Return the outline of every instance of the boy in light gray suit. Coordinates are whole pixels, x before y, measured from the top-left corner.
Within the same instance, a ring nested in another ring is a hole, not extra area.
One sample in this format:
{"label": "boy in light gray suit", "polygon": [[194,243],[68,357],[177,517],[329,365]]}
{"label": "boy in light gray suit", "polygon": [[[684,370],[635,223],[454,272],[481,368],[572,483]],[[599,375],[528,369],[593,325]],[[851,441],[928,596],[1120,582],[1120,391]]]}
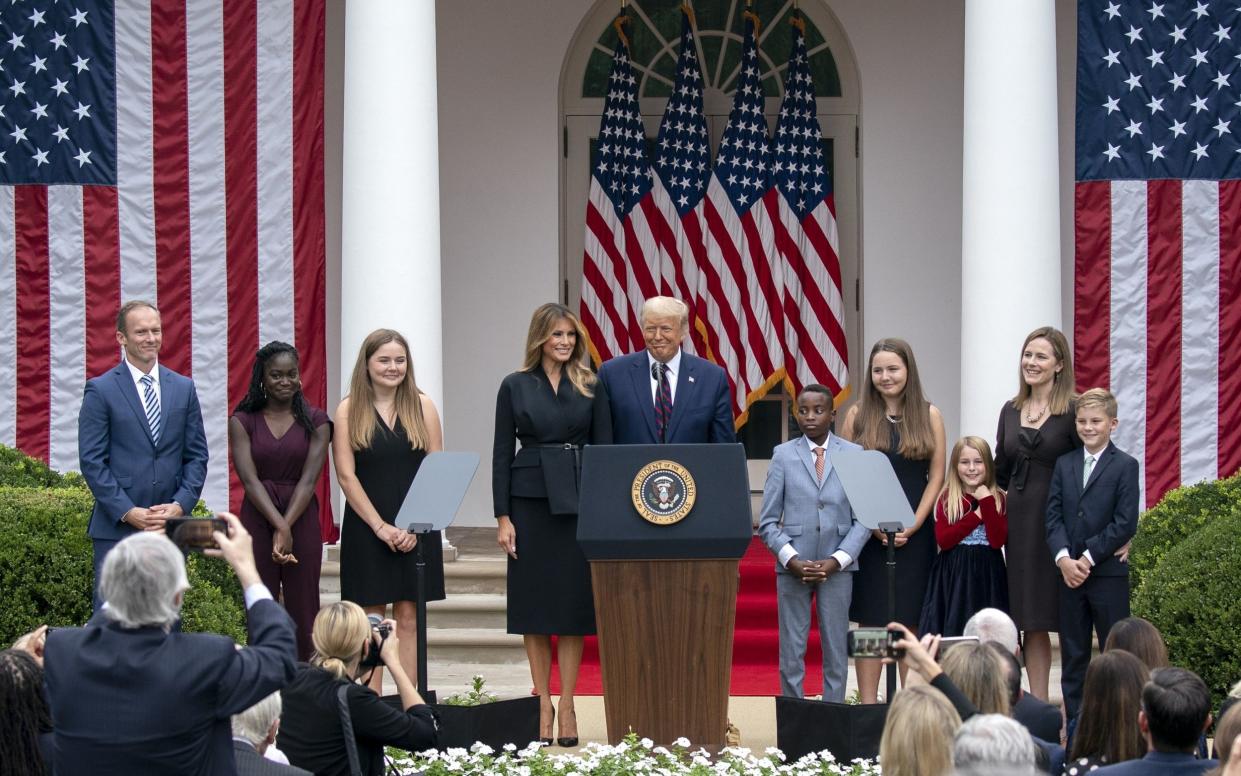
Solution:
{"label": "boy in light gray suit", "polygon": [[782,694],[803,698],[804,660],[809,631],[811,598],[816,603],[823,660],[823,700],[844,702],[847,670],[846,640],[855,561],[870,533],[856,521],[839,478],[833,473],[830,455],[836,451],[862,449],[829,433],[835,414],[833,393],[823,385],[807,385],[798,397],[796,420],[804,436],[776,446],[766,480],[758,533],[777,560],[776,577],[780,627],[780,669]]}

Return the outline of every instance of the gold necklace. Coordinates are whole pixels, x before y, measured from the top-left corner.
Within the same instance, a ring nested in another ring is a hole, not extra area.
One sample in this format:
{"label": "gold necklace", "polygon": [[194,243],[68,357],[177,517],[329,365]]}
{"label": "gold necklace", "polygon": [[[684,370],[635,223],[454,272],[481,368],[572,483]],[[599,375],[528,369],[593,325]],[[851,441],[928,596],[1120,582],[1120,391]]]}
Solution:
{"label": "gold necklace", "polygon": [[1043,418],[1047,412],[1049,407],[1049,403],[1044,405],[1040,411],[1036,415],[1031,415],[1030,410],[1030,406],[1028,403],[1025,416],[1025,421],[1030,424],[1036,423]]}

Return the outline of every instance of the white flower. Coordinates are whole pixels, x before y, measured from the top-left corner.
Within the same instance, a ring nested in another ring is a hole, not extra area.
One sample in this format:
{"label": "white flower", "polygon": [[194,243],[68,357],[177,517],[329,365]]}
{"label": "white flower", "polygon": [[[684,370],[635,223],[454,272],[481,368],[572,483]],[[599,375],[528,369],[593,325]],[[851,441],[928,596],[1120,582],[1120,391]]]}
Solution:
{"label": "white flower", "polygon": [[640,739],[640,743],[644,748],[649,750],[653,748],[654,742],[649,738],[644,738]]}
{"label": "white flower", "polygon": [[683,737],[679,737],[673,742],[673,746],[681,748],[688,748],[691,742],[687,738]]}
{"label": "white flower", "polygon": [[489,755],[494,754],[494,749],[488,745],[482,742],[476,742],[470,747],[470,751],[476,754]]}

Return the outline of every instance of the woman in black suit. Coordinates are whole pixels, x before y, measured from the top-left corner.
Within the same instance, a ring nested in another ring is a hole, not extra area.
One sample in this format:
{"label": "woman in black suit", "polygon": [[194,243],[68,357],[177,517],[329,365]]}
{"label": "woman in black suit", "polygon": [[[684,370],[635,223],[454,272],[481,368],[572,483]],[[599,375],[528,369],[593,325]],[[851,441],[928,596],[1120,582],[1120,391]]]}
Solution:
{"label": "woman in black suit", "polygon": [[541,701],[540,738],[550,745],[555,712],[550,697],[551,635],[558,636],[557,653],[561,682],[559,744],[566,747],[578,744],[573,697],[585,636],[596,633],[589,566],[576,540],[578,500],[578,463],[581,444],[611,444],[611,421],[608,401],[602,385],[586,365],[585,334],[575,315],[564,305],[549,303],[537,308],[529,326],[523,368],[504,379],[498,392],[493,457],[493,488],[498,543],[508,556],[507,631],[522,634],[535,687]]}

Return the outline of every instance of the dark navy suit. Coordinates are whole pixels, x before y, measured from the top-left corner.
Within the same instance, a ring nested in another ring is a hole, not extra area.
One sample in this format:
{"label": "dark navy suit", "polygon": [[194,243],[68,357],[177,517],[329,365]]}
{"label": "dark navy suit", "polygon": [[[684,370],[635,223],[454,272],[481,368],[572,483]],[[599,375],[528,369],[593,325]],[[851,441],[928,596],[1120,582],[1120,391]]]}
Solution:
{"label": "dark navy suit", "polygon": [[1203,773],[1217,766],[1219,761],[1196,759],[1192,754],[1178,753],[1166,753],[1154,751],[1148,753],[1141,759],[1131,760],[1101,768],[1093,772],[1098,776],[1106,774],[1110,776],[1189,776]]}
{"label": "dark navy suit", "polygon": [[45,682],[54,725],[54,771],[61,776],[134,776],[236,774],[230,718],[289,683],[295,674],[296,642],[293,621],[280,605],[269,599],[256,601],[248,613],[249,646],[238,651],[230,638],[211,634],[169,633],[158,627],[123,629],[101,612],[84,628],[57,629],[48,636],[45,654]]}
{"label": "dark navy suit", "polygon": [[[727,376],[719,366],[682,351],[676,381],[672,414],[664,442],[671,444],[694,443],[736,443]],[[605,386],[610,402],[614,444],[659,444],[651,385],[650,359],[646,350],[635,353],[617,357],[605,362],[599,370],[599,377]]]}
{"label": "dark navy suit", "polygon": [[87,531],[95,542],[96,581],[104,557],[114,544],[137,530],[120,520],[131,508],[176,502],[188,516],[199,498],[206,476],[208,451],[199,402],[192,380],[157,364],[159,379],[161,431],[158,443],[153,439],[142,402],[127,364],[122,361],[118,366],[87,382],[79,416],[78,433],[79,467],[96,500]]}
{"label": "dark navy suit", "polygon": [[1058,579],[1062,660],[1062,689],[1068,719],[1074,718],[1079,708],[1086,669],[1090,660],[1092,630],[1096,632],[1101,650],[1113,624],[1129,615],[1128,565],[1113,554],[1136,534],[1139,508],[1139,465],[1135,459],[1110,443],[1099,455],[1087,483],[1083,488],[1084,454],[1079,448],[1063,455],[1056,460],[1046,510],[1046,526],[1048,546],[1053,557],[1066,547],[1074,560],[1088,550],[1094,563],[1087,581],[1077,588],[1071,589]]}

